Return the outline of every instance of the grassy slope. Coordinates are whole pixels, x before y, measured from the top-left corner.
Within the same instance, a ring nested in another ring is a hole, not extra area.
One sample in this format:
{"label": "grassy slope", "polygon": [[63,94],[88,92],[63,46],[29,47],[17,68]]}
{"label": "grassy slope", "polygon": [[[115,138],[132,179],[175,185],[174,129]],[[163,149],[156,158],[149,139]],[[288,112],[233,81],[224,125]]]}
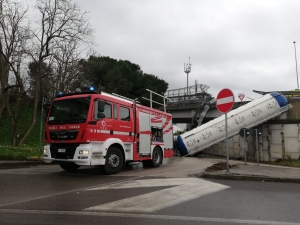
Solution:
{"label": "grassy slope", "polygon": [[[5,112],[0,121],[0,159],[37,159],[39,154],[38,149],[39,151],[40,135],[40,112],[38,112],[37,121],[30,133],[26,139],[23,144],[17,147],[13,147],[12,144],[11,131],[12,133],[11,125],[11,121],[8,115]],[[25,106],[27,107],[22,107],[21,117],[18,124],[17,130],[20,135],[29,125],[32,119],[32,108]],[[44,146],[43,139],[43,132],[42,135],[41,146]],[[43,127],[44,129],[44,122]]]}

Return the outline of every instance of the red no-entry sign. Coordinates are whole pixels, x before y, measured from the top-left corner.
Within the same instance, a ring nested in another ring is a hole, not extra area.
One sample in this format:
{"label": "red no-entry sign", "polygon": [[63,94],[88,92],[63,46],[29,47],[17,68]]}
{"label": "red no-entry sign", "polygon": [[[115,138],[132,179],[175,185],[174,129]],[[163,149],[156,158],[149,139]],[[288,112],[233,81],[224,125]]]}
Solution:
{"label": "red no-entry sign", "polygon": [[229,89],[223,89],[218,93],[216,101],[216,106],[218,110],[222,113],[226,113],[231,110],[231,109],[234,104],[234,96],[233,92]]}

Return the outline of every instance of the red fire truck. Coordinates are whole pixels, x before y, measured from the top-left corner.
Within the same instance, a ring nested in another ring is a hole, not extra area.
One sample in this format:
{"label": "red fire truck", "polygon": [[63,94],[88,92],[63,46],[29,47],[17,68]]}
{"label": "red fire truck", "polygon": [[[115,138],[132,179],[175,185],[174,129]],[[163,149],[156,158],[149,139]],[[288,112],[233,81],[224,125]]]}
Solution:
{"label": "red fire truck", "polygon": [[146,166],[158,167],[162,164],[163,158],[173,157],[173,143],[172,120],[171,114],[138,104],[136,100],[132,100],[118,96],[101,92],[88,91],[62,94],[57,96],[51,104],[47,119],[44,140],[46,144],[44,147],[44,161],[48,163],[55,161],[66,171],[75,171],[81,166],[99,166],[104,173],[109,174],[116,174],[127,164],[131,162],[140,161]]}

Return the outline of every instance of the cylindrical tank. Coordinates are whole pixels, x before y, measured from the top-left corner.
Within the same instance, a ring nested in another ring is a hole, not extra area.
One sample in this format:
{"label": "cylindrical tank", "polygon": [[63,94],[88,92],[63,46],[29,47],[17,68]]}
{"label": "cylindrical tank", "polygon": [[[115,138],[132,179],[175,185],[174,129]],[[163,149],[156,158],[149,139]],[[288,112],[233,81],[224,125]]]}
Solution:
{"label": "cylindrical tank", "polygon": [[[277,117],[292,107],[288,102],[285,96],[276,92],[272,92],[274,93],[267,94],[258,99],[252,101],[238,108],[227,113],[227,117],[228,137],[231,137],[239,133],[241,128],[250,128],[262,123],[270,119]],[[189,155],[194,154],[207,148],[225,139],[226,138],[225,119],[225,115],[223,115],[202,125],[179,136],[178,135],[178,139],[179,151],[181,155]]]}

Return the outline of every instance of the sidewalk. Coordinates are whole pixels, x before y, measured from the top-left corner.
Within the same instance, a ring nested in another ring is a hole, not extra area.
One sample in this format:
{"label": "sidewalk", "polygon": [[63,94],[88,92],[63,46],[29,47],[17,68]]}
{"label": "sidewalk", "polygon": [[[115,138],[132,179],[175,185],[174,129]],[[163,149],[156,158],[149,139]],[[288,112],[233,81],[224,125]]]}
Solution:
{"label": "sidewalk", "polygon": [[[224,179],[242,180],[263,181],[286,182],[300,183],[300,168],[289,167],[272,165],[260,163],[257,166],[257,163],[251,163],[247,162],[246,166],[242,161],[229,160],[229,165],[237,165],[237,167],[229,168],[229,171],[226,170],[208,172],[204,172],[201,177],[205,178]],[[226,162],[226,160],[223,161]]]}

